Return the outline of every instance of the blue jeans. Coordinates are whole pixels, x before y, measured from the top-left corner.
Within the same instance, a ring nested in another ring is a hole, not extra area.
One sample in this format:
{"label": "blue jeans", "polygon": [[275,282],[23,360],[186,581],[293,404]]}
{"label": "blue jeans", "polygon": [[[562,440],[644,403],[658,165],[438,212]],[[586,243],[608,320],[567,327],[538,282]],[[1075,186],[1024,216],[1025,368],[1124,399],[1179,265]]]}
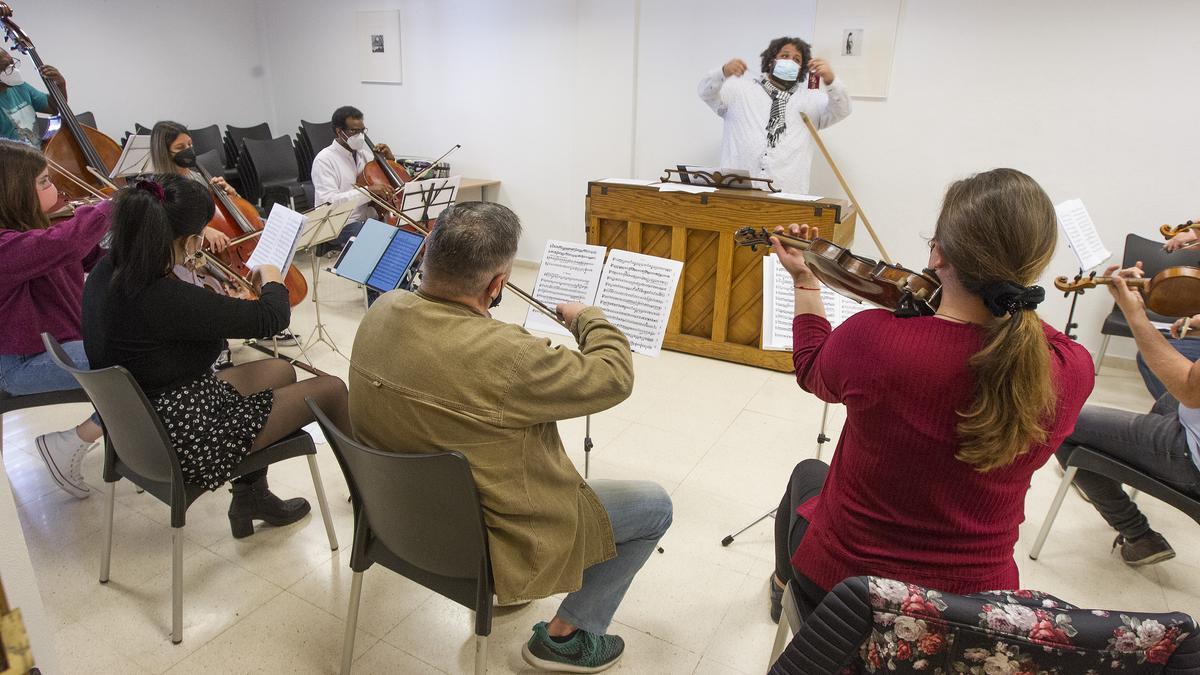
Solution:
{"label": "blue jeans", "polygon": [[[1159,379],[1150,369],[1139,352],[1136,357],[1137,366],[1148,390],[1155,400],[1160,399],[1166,392],[1166,388]],[[1200,339],[1168,339],[1170,344],[1190,361],[1195,362],[1200,359]]]}
{"label": "blue jeans", "polygon": [[557,611],[557,617],[595,635],[605,634],[617,609],[634,577],[655,549],[658,541],[671,525],[673,509],[670,497],[662,487],[655,483],[644,481],[597,480],[587,482],[603,504],[611,522],[617,553],[616,557],[585,569],[581,589],[567,595]]}
{"label": "blue jeans", "polygon": [[[58,366],[46,351],[30,356],[0,355],[0,391],[16,396],[75,389],[79,389],[79,384],[72,375]],[[82,341],[63,342],[62,347],[77,367],[87,369],[89,365]],[[94,412],[91,420],[99,425],[99,417]]]}
{"label": "blue jeans", "polygon": [[[1178,418],[1178,401],[1167,393],[1159,399],[1148,415],[1085,404],[1078,418],[1074,431],[1055,453],[1063,467],[1076,447],[1085,447],[1102,454],[1109,455],[1194,497],[1200,497],[1200,471],[1192,461],[1184,429]],[[1077,472],[1075,481],[1110,526],[1129,539],[1140,537],[1151,529],[1147,520],[1116,480],[1081,469]]]}

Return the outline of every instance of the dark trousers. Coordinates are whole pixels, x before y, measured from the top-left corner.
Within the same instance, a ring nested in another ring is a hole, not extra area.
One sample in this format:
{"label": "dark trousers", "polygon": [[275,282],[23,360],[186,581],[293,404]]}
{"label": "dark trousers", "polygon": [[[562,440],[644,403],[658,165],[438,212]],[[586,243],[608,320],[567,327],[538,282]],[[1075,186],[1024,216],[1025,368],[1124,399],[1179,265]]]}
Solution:
{"label": "dark trousers", "polygon": [[801,615],[806,616],[819,604],[827,592],[792,566],[791,558],[806,533],[809,521],[796,513],[796,508],[820,493],[830,467],[820,460],[808,459],[796,465],[783,495],[775,521],[776,575],[784,584],[792,580],[799,591],[797,599]]}
{"label": "dark trousers", "polygon": [[[1192,461],[1183,427],[1178,418],[1178,401],[1168,393],[1160,397],[1149,414],[1140,414],[1127,411],[1088,405],[1082,409],[1073,432],[1057,450],[1056,457],[1064,467],[1072,452],[1080,446],[1111,456],[1188,494],[1200,497],[1200,472]],[[1150,527],[1146,518],[1116,480],[1094,473],[1079,469],[1075,482],[1109,524],[1127,539],[1137,538],[1148,532]]]}

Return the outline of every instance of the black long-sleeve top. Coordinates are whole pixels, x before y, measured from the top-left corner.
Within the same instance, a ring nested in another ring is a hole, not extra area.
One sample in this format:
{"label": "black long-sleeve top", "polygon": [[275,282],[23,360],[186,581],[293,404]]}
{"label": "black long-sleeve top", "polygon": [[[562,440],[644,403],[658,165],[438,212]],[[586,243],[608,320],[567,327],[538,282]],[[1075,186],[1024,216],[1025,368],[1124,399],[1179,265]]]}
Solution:
{"label": "black long-sleeve top", "polygon": [[111,285],[113,270],[111,258],[106,257],[95,265],[84,286],[82,324],[85,349],[91,369],[119,365],[127,369],[150,398],[191,381],[208,372],[222,349],[225,338],[259,338],[275,334],[289,326],[290,314],[287,289],[280,283],[264,284],[259,300],[253,301],[227,297],[167,275],[131,297]]}

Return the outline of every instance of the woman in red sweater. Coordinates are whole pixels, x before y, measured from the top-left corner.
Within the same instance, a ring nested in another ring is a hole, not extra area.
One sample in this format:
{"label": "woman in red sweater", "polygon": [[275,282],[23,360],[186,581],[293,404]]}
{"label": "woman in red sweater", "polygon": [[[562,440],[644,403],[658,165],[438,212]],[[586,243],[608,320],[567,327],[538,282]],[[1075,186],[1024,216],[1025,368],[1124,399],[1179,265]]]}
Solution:
{"label": "woman in red sweater", "polygon": [[[1040,320],[1034,310],[1045,294],[1034,283],[1052,258],[1056,242],[1056,214],[1048,197],[1033,179],[1014,169],[996,169],[956,182],[948,189],[930,246],[929,265],[941,279],[942,298],[936,315],[901,319],[884,310],[861,311],[833,332],[824,316],[818,283],[800,252],[774,244],[775,252],[793,277],[795,290],[794,359],[798,384],[824,401],[846,405],[847,419],[830,465],[807,459],[795,467],[776,519],[776,571],[772,585],[772,615],[777,619],[782,584],[792,578],[799,584],[801,608],[811,608],[841,579],[858,575],[876,575],[957,593],[1019,587],[1013,551],[1032,473],[1042,466],[1070,432],[1093,385],[1092,359],[1084,348]],[[791,226],[802,237],[817,236],[814,228]]]}
{"label": "woman in red sweater", "polygon": [[[51,224],[46,215],[58,202],[58,193],[49,176],[47,164],[42,154],[27,145],[0,139],[0,267],[0,358],[0,392],[15,396],[79,388],[73,377],[58,367],[45,352],[40,335],[44,331],[55,337],[79,366],[87,367],[80,330],[82,293],[85,274],[104,253],[98,244],[108,230],[110,210],[108,203],[78,209],[72,218]],[[80,471],[81,461],[102,433],[95,416],[74,428],[40,436],[35,440],[40,454],[57,485],[77,498],[87,498],[91,492]]]}

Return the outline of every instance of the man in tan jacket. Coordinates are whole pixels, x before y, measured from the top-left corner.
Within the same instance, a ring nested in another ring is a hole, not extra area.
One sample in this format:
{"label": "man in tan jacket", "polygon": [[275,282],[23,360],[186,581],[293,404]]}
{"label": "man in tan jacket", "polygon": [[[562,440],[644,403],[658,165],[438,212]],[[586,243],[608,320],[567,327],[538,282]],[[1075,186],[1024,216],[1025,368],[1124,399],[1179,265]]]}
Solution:
{"label": "man in tan jacket", "polygon": [[658,484],[639,481],[584,481],[566,454],[555,423],[608,409],[631,395],[634,375],[628,340],[597,308],[567,302],[556,309],[578,341],[579,351],[553,345],[517,326],[492,319],[488,310],[498,304],[512,268],[521,228],[516,215],[503,205],[467,201],[444,211],[426,242],[420,290],[387,293],[368,310],[355,338],[349,381],[351,416],[358,439],[375,447],[396,452],[460,451],[469,459],[484,511],[497,598],[505,605],[569,592],[552,620],[538,623],[522,655],[534,667],[595,673],[614,664],[624,651],[621,637],[604,634],[629,585],[671,523],[671,499]]}

